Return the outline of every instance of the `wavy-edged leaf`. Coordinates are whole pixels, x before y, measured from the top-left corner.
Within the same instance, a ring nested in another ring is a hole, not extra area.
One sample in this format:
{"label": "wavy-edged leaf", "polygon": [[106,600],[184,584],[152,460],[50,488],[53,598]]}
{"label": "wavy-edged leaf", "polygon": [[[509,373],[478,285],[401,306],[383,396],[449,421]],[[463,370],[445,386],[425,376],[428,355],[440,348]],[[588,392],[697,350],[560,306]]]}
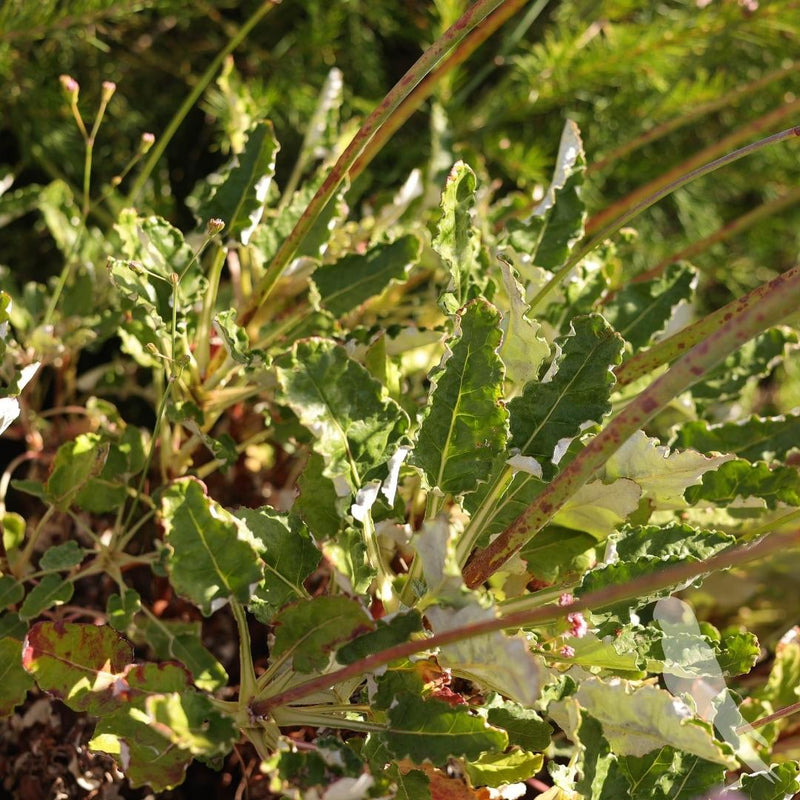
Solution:
{"label": "wavy-edged leaf", "polygon": [[580,531],[565,529],[558,526],[548,525],[527,543],[520,552],[521,558],[527,562],[530,574],[538,580],[551,584],[567,580],[583,573],[596,563],[596,550],[598,543],[596,538],[590,534]]}
{"label": "wavy-edged leaf", "polygon": [[27,595],[19,611],[21,617],[26,620],[33,619],[46,610],[54,606],[60,605],[69,601],[73,595],[74,587],[73,583],[57,574],[47,574],[40,581]]}
{"label": "wavy-edged leaf", "polygon": [[280,513],[269,507],[255,509],[241,508],[234,516],[244,521],[255,538],[256,547],[264,563],[264,579],[253,593],[248,606],[259,620],[266,623],[282,607],[293,600],[309,597],[302,583],[318,565],[321,555],[305,527],[297,516]]}
{"label": "wavy-edged leaf", "polygon": [[577,490],[553,517],[553,523],[563,527],[589,533],[601,541],[618,528],[638,508],[642,491],[638,484],[628,479],[620,479],[608,484],[598,480],[585,484]]}
{"label": "wavy-edged leaf", "polygon": [[450,281],[448,287],[439,300],[440,305],[446,313],[452,314],[476,296],[486,282],[485,273],[480,260],[481,250],[480,233],[472,221],[475,210],[475,194],[477,179],[471,168],[460,160],[453,167],[447,179],[441,200],[441,215],[432,244],[433,248],[439,255],[450,273]]}
{"label": "wavy-edged leaf", "polygon": [[541,466],[545,480],[555,475],[558,458],[556,446],[577,436],[588,422],[599,423],[611,408],[609,397],[615,382],[612,367],[619,363],[624,342],[600,315],[589,315],[572,320],[570,334],[556,341],[556,358],[541,380],[528,383],[519,397],[513,399],[509,405],[511,437],[510,445],[523,455],[535,458]]}
{"label": "wavy-edged leaf", "polygon": [[499,354],[504,365],[507,380],[520,387],[537,377],[542,363],[550,354],[550,347],[540,332],[542,325],[526,316],[530,308],[518,275],[511,263],[500,256],[499,261],[506,302],[498,294],[492,299],[502,314],[500,325],[503,332],[503,338]]}
{"label": "wavy-edged leaf", "polygon": [[486,302],[478,300],[470,303],[459,313],[453,338],[448,344],[448,352],[439,368],[431,377],[434,387],[418,433],[416,446],[409,461],[423,470],[428,484],[444,493],[457,494],[474,490],[480,480],[486,477],[494,459],[505,448],[508,413],[502,403],[503,366],[497,352],[501,337],[498,312]]}
{"label": "wavy-edged leaf", "polygon": [[21,660],[23,644],[15,638],[2,637],[0,641],[0,719],[13,713],[15,707],[24,702],[28,690],[32,688],[34,684],[33,678],[24,668]]}
{"label": "wavy-edged leaf", "polygon": [[405,235],[390,243],[379,243],[363,254],[348,254],[337,261],[317,268],[311,278],[319,293],[319,301],[322,308],[339,318],[371,299],[380,295],[392,282],[404,280],[408,272],[419,258],[420,242],[416,236]]}
{"label": "wavy-edged leaf", "polygon": [[692,450],[671,452],[669,447],[660,444],[657,439],[648,436],[642,431],[637,431],[606,461],[604,478],[608,481],[624,478],[631,479],[641,487],[643,499],[649,500],[652,507],[658,509],[673,509],[686,507],[685,492],[690,487],[700,483],[706,474],[734,458],[730,455],[707,456]]}
{"label": "wavy-edged leaf", "polygon": [[576,123],[567,119],[562,132],[553,178],[546,194],[525,222],[508,226],[511,231],[510,240],[516,249],[532,256],[534,265],[549,269],[559,268],[565,262],[574,245],[583,236],[586,211],[580,196],[586,162],[580,132]]}
{"label": "wavy-edged leaf", "polygon": [[452,706],[440,700],[427,700],[411,695],[402,695],[388,713],[389,719],[387,730],[379,736],[396,759],[408,757],[413,761],[422,763],[426,759],[436,766],[443,766],[450,757],[462,756],[468,759],[476,759],[482,752],[502,750],[507,746],[508,740],[506,733],[487,724],[481,717],[471,714],[465,706]]}
{"label": "wavy-edged leaf", "polygon": [[[525,706],[531,706],[538,699],[544,674],[542,661],[530,651],[529,645],[524,638],[506,636],[502,631],[470,638],[440,647],[439,661],[456,675],[466,678],[479,686],[485,691],[494,691]],[[435,633],[480,623],[495,618],[495,612],[472,603],[457,610],[440,607],[433,607],[426,610],[426,615]]]}
{"label": "wavy-edged leaf", "polygon": [[213,323],[215,329],[221,338],[227,353],[236,363],[252,366],[261,365],[267,361],[266,354],[261,350],[251,348],[249,338],[246,329],[237,323],[238,312],[233,308],[214,314]]}
{"label": "wavy-edged leaf", "polygon": [[162,494],[161,506],[165,535],[164,540],[169,549],[167,566],[171,582],[177,592],[197,605],[206,617],[233,598],[245,604],[251,596],[251,587],[261,581],[263,574],[255,540],[245,524],[208,497],[203,484],[193,478],[184,478],[170,484]]}
{"label": "wavy-edged leaf", "polygon": [[62,544],[48,548],[42,556],[39,562],[39,566],[40,570],[51,571],[59,571],[69,569],[81,563],[87,552],[80,547],[76,541],[71,540]]}
{"label": "wavy-edged leaf", "polygon": [[293,664],[296,671],[308,673],[324,669],[329,662],[331,652],[343,643],[375,628],[375,623],[359,603],[347,597],[327,595],[290,605],[280,611],[272,620],[276,626],[275,641],[271,654],[274,659],[290,652]]}
{"label": "wavy-edged leaf", "polygon": [[297,341],[290,354],[276,361],[276,372],[280,388],[278,400],[290,406],[301,422],[315,437],[314,448],[326,461],[325,475],[333,479],[344,479],[353,493],[384,469],[409,423],[406,415],[394,401],[383,396],[381,385],[371,377],[364,367],[348,356],[344,348],[330,341],[319,339]]}
{"label": "wavy-edged leaf", "polygon": [[275,137],[272,122],[262,119],[250,129],[243,151],[237,155],[226,169],[221,182],[208,202],[195,210],[203,223],[212,218],[222,219],[226,224],[224,232],[226,237],[236,239],[247,246],[253,233],[261,220],[275,168],[275,163],[279,145]]}
{"label": "wavy-edged leaf", "polygon": [[800,472],[795,468],[787,466],[778,466],[771,468],[764,462],[751,463],[742,459],[735,459],[722,464],[718,469],[705,474],[701,485],[688,487],[684,497],[692,505],[704,500],[723,505],[730,504],[738,498],[761,498],[769,508],[774,510],[780,502],[793,506],[800,506]]}
{"label": "wavy-edged leaf", "polygon": [[726,358],[700,382],[691,387],[690,392],[697,403],[703,406],[734,400],[740,396],[745,386],[767,376],[784,357],[788,349],[798,344],[798,334],[787,327],[774,327],[742,344],[740,348]]}
{"label": "wavy-edged leaf", "polygon": [[619,290],[612,299],[603,304],[603,315],[631,346],[633,352],[637,352],[649,344],[654,336],[663,331],[677,306],[692,297],[697,281],[697,272],[687,263],[674,263],[669,265],[663,274],[651,281],[628,284]]}
{"label": "wavy-edged leaf", "polygon": [[580,706],[602,725],[603,734],[617,755],[639,757],[665,746],[671,746],[678,750],[695,755],[703,759],[728,766],[736,765],[727,747],[713,739],[710,725],[694,718],[688,707],[668,692],[647,684],[637,688],[622,680],[603,681],[597,678],[589,678],[581,683],[575,697]]}
{"label": "wavy-edged leaf", "polygon": [[687,524],[670,522],[664,525],[630,526],[611,537],[616,557],[620,562],[632,562],[645,557],[655,557],[665,560],[682,560],[686,559],[705,560],[735,543],[735,538],[723,532],[695,528]]}
{"label": "wavy-edged leaf", "polygon": [[742,775],[737,789],[741,791],[748,800],[784,800],[789,797],[795,796],[800,788],[800,766],[794,761],[771,765],[769,770],[748,775]]}
{"label": "wavy-edged leaf", "polygon": [[712,424],[704,420],[691,421],[678,428],[670,446],[682,448],[692,448],[703,453],[730,453],[748,461],[771,461],[785,459],[787,454],[800,448],[800,414],[788,414],[787,415],[767,418],[752,416],[743,421]]}

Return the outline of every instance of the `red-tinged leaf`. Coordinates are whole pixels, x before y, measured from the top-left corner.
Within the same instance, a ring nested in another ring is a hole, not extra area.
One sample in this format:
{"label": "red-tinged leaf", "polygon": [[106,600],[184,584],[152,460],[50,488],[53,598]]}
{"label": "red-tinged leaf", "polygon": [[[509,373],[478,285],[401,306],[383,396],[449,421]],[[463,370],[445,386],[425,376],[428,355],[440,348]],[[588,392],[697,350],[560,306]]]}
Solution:
{"label": "red-tinged leaf", "polygon": [[10,715],[16,706],[24,701],[28,690],[32,687],[34,682],[22,666],[21,659],[22,642],[11,638],[1,638],[0,643],[0,718]]}
{"label": "red-tinged leaf", "polygon": [[60,699],[73,710],[84,711],[98,715],[112,710],[119,702],[115,697],[115,683],[120,674],[132,663],[132,646],[110,627],[73,623],[40,622],[33,626],[26,637],[22,650],[22,665],[35,679],[40,688]]}

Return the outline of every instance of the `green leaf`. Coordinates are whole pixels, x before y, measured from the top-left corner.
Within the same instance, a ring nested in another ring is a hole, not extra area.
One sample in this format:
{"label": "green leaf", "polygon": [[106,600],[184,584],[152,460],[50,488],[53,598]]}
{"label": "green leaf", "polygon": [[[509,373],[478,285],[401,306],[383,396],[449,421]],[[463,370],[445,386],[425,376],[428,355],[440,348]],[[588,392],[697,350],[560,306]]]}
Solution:
{"label": "green leaf", "polygon": [[574,244],[583,237],[585,212],[585,207],[580,197],[585,161],[583,146],[578,126],[571,120],[567,120],[562,133],[553,178],[545,196],[524,223],[508,226],[511,232],[510,241],[517,250],[531,256],[535,265],[547,269],[555,269],[564,264]]}
{"label": "green leaf", "polygon": [[560,526],[589,533],[600,541],[619,528],[639,507],[642,491],[640,486],[630,479],[618,479],[609,484],[596,480],[583,485],[570,497],[553,517],[553,522]]}
{"label": "green leaf", "polygon": [[75,439],[60,446],[55,457],[52,470],[46,484],[47,496],[59,510],[64,510],[68,508],[77,494],[89,480],[99,474],[103,468],[109,449],[109,443],[98,433],[79,434]]}
{"label": "green leaf", "polygon": [[590,534],[549,525],[541,531],[522,548],[520,555],[528,565],[528,569],[532,576],[547,584],[551,584],[567,580],[572,576],[581,574],[596,563],[596,554],[597,540]]}
{"label": "green leaf", "polygon": [[618,562],[633,562],[646,557],[656,557],[665,561],[696,560],[705,560],[735,543],[735,537],[725,533],[712,530],[697,529],[689,525],[676,522],[671,522],[664,525],[630,526],[611,537]]}
{"label": "green leaf", "polygon": [[678,429],[671,443],[674,447],[690,447],[703,453],[730,453],[748,461],[772,461],[785,459],[788,454],[800,447],[800,415],[786,414],[788,415],[769,418],[761,418],[754,416],[742,421],[717,424],[711,424],[704,420],[689,421]]}
{"label": "green leaf", "polygon": [[442,194],[441,205],[442,214],[432,244],[433,248],[439,255],[450,274],[449,286],[440,299],[440,305],[446,313],[452,314],[476,296],[485,283],[485,279],[480,257],[481,245],[479,231],[474,225],[476,177],[472,169],[460,160],[453,167],[448,177]]}
{"label": "green leaf", "polygon": [[155,694],[146,698],[145,705],[146,721],[150,726],[155,728],[172,743],[196,756],[210,757],[227,754],[238,737],[238,731],[232,719],[218,711],[209,697],[193,691],[183,693]]}
{"label": "green leaf", "polygon": [[331,652],[339,645],[363,633],[374,629],[375,623],[358,602],[344,596],[328,596],[324,595],[283,608],[272,620],[276,625],[275,642],[271,652],[273,659],[285,654],[291,654],[293,667],[299,672],[309,673],[322,670],[329,664]]}
{"label": "green leaf", "polygon": [[[486,691],[495,691],[525,706],[531,706],[538,699],[545,669],[540,658],[531,653],[526,639],[519,637],[509,637],[500,631],[491,634],[466,638],[458,642],[441,646],[438,658],[441,664],[449,669],[457,676],[466,678]],[[455,628],[467,627],[495,618],[495,612],[473,603],[457,610],[435,607],[426,609],[426,615],[435,634]]]}
{"label": "green leaf", "polygon": [[121,673],[131,664],[133,655],[132,647],[115,631],[109,627],[74,623],[41,622],[34,625],[27,634],[22,651],[22,664],[42,689],[60,699],[73,710],[86,711],[95,715],[106,713],[119,705],[121,701],[115,694],[115,682]]}
{"label": "green leaf", "polygon": [[685,508],[684,491],[703,480],[705,474],[732,459],[731,455],[725,455],[709,457],[692,450],[670,452],[669,448],[660,444],[657,439],[649,437],[642,431],[638,431],[606,460],[604,479],[609,482],[621,478],[629,478],[642,488],[642,498],[650,501],[651,507],[657,509]]}
{"label": "green leaf", "polygon": [[231,164],[226,167],[222,180],[211,199],[195,211],[203,224],[213,218],[222,219],[226,224],[223,234],[229,238],[233,238],[247,245],[263,214],[275,168],[275,163],[279,145],[275,137],[272,122],[262,120],[249,130],[247,141],[242,152],[235,156]]}
{"label": "green leaf", "polygon": [[106,608],[106,612],[109,623],[113,628],[121,633],[125,632],[131,624],[135,615],[141,609],[141,599],[139,593],[132,589],[125,589],[122,595],[117,594],[113,594],[108,597]]}
{"label": "green leaf", "polygon": [[322,308],[339,318],[380,294],[394,281],[402,281],[419,258],[420,242],[414,235],[404,235],[393,242],[375,245],[364,254],[348,254],[335,262],[317,268],[311,278],[318,291]]}
{"label": "green leaf", "polygon": [[344,348],[329,341],[313,339],[296,342],[290,354],[276,361],[276,372],[280,388],[278,399],[289,406],[315,437],[314,448],[325,460],[325,475],[335,480],[343,478],[354,493],[384,468],[409,424],[406,415],[394,401],[384,397],[380,386],[361,365],[349,357]]}
{"label": "green leaf", "polygon": [[185,666],[190,672],[197,687],[205,691],[213,692],[226,685],[228,681],[227,672],[217,660],[202,644],[202,631],[200,622],[184,622],[176,620],[165,620],[147,616],[142,623],[137,617],[136,622],[142,641],[151,647],[158,659],[175,659]]}
{"label": "green leaf", "polygon": [[0,615],[0,638],[9,637],[22,642],[28,631],[28,626],[16,612],[5,612]]}
{"label": "green leaf", "polygon": [[516,783],[524,781],[536,775],[542,769],[544,757],[540,752],[536,754],[513,748],[509,753],[499,752],[484,753],[478,759],[466,762],[466,770],[471,782],[475,785],[497,787],[510,783]]}
{"label": "green leaf", "polygon": [[260,582],[263,576],[255,540],[244,523],[206,496],[204,485],[190,477],[173,482],[161,495],[162,515],[165,532],[164,540],[169,549],[168,569],[171,582],[178,593],[194,602],[206,617],[233,597],[243,604],[250,599],[252,585]]}
{"label": "green leaf", "polygon": [[751,463],[740,458],[722,464],[716,471],[705,473],[701,486],[690,486],[685,493],[686,501],[693,506],[703,500],[722,505],[728,505],[738,498],[756,497],[764,500],[768,508],[773,509],[781,502],[795,507],[800,505],[800,474],[795,467],[781,466],[771,468],[764,462]]}
{"label": "green leaf", "polygon": [[251,349],[249,337],[245,328],[237,323],[238,312],[235,308],[216,313],[213,319],[213,325],[223,342],[228,355],[237,363],[252,366],[260,366],[267,362],[267,357],[264,351]]}
{"label": "green leaf", "polygon": [[6,608],[20,602],[25,595],[24,585],[11,576],[4,575],[0,577],[0,608]]}
{"label": "green leaf", "polygon": [[419,429],[416,446],[409,461],[423,470],[429,486],[437,488],[444,493],[457,494],[474,490],[479,480],[485,478],[496,455],[505,449],[508,413],[502,403],[503,367],[496,351],[501,339],[498,312],[485,301],[472,301],[457,317],[453,339],[448,342],[448,351],[439,367],[430,377],[434,386]]}
{"label": "green leaf", "polygon": [[642,756],[667,745],[715,763],[732,766],[735,762],[722,744],[713,739],[710,725],[693,718],[688,708],[668,692],[649,685],[636,688],[621,680],[606,682],[596,678],[589,678],[581,683],[575,697],[580,706],[602,725],[603,733],[617,756]]}
{"label": "green leaf", "polygon": [[419,764],[427,759],[436,766],[444,766],[449,758],[461,756],[469,760],[476,759],[482,752],[504,750],[508,741],[506,733],[490,726],[480,717],[471,714],[465,706],[452,706],[440,700],[424,700],[414,695],[402,695],[388,713],[389,721],[387,730],[381,735],[381,739],[396,758],[408,757]]}
{"label": "green leaf", "polygon": [[629,782],[631,800],[697,800],[705,792],[723,785],[725,776],[725,769],[721,765],[675,749],[668,746],[640,757],[626,756],[618,758],[619,768]]}
{"label": "green leaf", "polygon": [[691,396],[701,405],[711,405],[738,399],[746,386],[768,375],[777,364],[782,361],[788,348],[798,343],[798,334],[788,328],[772,328],[742,344],[740,348],[726,358],[700,382],[691,387]]}
{"label": "green leaf", "polygon": [[742,775],[739,788],[749,800],[784,800],[795,795],[800,787],[800,766],[794,761],[772,765],[768,772],[755,773],[750,775]]}
{"label": "green leaf", "polygon": [[337,510],[337,502],[342,498],[338,497],[334,483],[324,475],[325,461],[318,453],[311,453],[305,468],[298,480],[299,495],[292,508],[303,520],[317,541],[335,538],[342,525],[342,519]]}
{"label": "green leaf", "polygon": [[259,620],[266,623],[282,607],[293,600],[309,597],[302,582],[315,570],[322,556],[298,516],[282,514],[266,506],[258,509],[240,509],[235,516],[244,521],[255,540],[255,546],[264,563],[264,578],[250,598],[248,606]]}
{"label": "green leaf", "polygon": [[510,745],[515,745],[525,751],[537,753],[543,751],[549,746],[552,730],[550,724],[542,720],[536,711],[524,707],[510,701],[502,701],[502,705],[496,705],[488,709],[488,720],[494,727],[501,728],[506,731]]}
{"label": "green leaf", "polygon": [[28,690],[32,688],[34,684],[33,679],[23,667],[21,658],[23,644],[14,638],[0,638],[0,718],[6,717],[12,714],[15,707],[24,702]]}
{"label": "green leaf", "polygon": [[697,282],[697,273],[690,265],[683,263],[673,263],[668,266],[664,273],[654,280],[627,284],[618,291],[613,298],[603,304],[603,315],[630,345],[634,353],[647,346],[655,334],[662,332],[671,318],[676,306],[691,297]]}
{"label": "green leaf", "polygon": [[336,654],[336,659],[340,664],[347,665],[355,662],[369,655],[389,648],[395,645],[409,640],[411,635],[422,630],[422,619],[420,613],[414,609],[406,613],[401,613],[386,619],[378,620],[376,629],[354,639],[339,649]]}
{"label": "green leaf", "polygon": [[[620,361],[623,341],[600,315],[589,315],[572,320],[569,334],[556,341],[556,352],[560,352],[546,374],[538,381],[532,381],[526,385],[521,396],[513,399],[509,405],[511,436],[510,446],[517,449],[521,455],[535,458],[541,466],[545,479],[551,478],[556,472],[560,454],[556,452],[556,445],[578,435],[587,422],[599,423],[611,409],[609,397],[615,381],[612,369]],[[558,371],[551,375],[554,365]]]}
{"label": "green leaf", "polygon": [[421,770],[412,769],[402,773],[396,764],[391,764],[387,771],[396,787],[395,800],[431,800],[428,776]]}
{"label": "green leaf", "polygon": [[322,543],[321,548],[325,558],[335,569],[339,580],[344,579],[342,583],[348,592],[359,594],[366,593],[377,574],[376,570],[370,563],[363,534],[354,528],[349,527],[337,534],[335,538]]}
{"label": "green leaf", "polygon": [[56,574],[50,574],[43,577],[37,586],[29,592],[19,611],[21,617],[26,620],[30,620],[49,608],[68,602],[72,597],[74,590],[73,582]]}
{"label": "green leaf", "polygon": [[798,694],[797,689],[800,685],[800,630],[793,628],[780,639],[775,649],[774,659],[767,680],[754,690],[753,695],[756,699],[770,703],[774,710],[788,706],[798,701]]}
{"label": "green leaf", "polygon": [[87,553],[73,539],[60,545],[50,547],[42,556],[39,563],[39,569],[47,571],[57,571],[66,570],[81,563]]}

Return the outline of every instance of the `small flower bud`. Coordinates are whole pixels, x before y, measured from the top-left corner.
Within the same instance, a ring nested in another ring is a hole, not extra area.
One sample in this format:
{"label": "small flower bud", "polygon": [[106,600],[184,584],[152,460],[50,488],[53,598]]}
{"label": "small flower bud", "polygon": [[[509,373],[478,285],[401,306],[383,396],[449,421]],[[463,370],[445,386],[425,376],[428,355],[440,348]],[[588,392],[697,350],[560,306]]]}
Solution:
{"label": "small flower bud", "polygon": [[117,175],[111,178],[110,182],[113,187],[115,187],[119,186],[122,181],[122,180],[121,176]]}
{"label": "small flower bud", "polygon": [[150,353],[154,355],[158,355],[158,349],[154,343],[150,342],[149,342],[145,344],[145,349]]}
{"label": "small flower bud", "polygon": [[570,646],[566,645],[560,648],[559,653],[562,657],[567,658],[572,658],[575,654],[575,650]]}
{"label": "small flower bud", "polygon": [[102,84],[102,92],[101,96],[102,102],[106,103],[110,100],[117,88],[115,83],[110,81],[104,81]]}
{"label": "small flower bud", "polygon": [[65,74],[60,74],[59,80],[64,91],[68,98],[72,102],[77,102],[80,87],[77,81],[69,75]]}
{"label": "small flower bud", "polygon": [[150,150],[153,145],[155,141],[155,137],[153,133],[149,132],[144,132],[141,136],[139,151],[141,154],[145,154]]}
{"label": "small flower bud", "polygon": [[225,226],[225,224],[223,220],[216,218],[210,218],[207,223],[207,233],[212,236],[215,235],[223,230]]}
{"label": "small flower bud", "polygon": [[561,594],[558,600],[558,605],[561,607],[569,606],[574,602],[574,598],[572,594],[567,592]]}
{"label": "small flower bud", "polygon": [[567,615],[567,620],[570,625],[570,634],[576,638],[582,638],[588,631],[588,625],[580,612],[572,612]]}

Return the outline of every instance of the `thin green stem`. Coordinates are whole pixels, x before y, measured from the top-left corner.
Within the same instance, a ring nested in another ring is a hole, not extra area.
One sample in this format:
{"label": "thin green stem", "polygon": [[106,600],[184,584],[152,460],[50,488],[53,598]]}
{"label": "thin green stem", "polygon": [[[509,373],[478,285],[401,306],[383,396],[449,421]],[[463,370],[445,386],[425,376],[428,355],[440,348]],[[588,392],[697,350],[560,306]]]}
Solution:
{"label": "thin green stem", "polygon": [[286,239],[282,243],[256,288],[248,305],[243,311],[240,321],[245,326],[265,304],[275,285],[319,215],[332,199],[353,165],[369,143],[399,108],[402,102],[437,64],[493,11],[505,3],[521,4],[521,0],[477,0],[443,35],[433,43],[392,89],[370,115],[335,164]]}
{"label": "thin green stem", "polygon": [[[265,716],[275,712],[278,708],[329,689],[334,685],[373,671],[394,661],[407,658],[411,655],[502,630],[515,630],[552,622],[563,618],[566,609],[552,604],[444,631],[426,638],[411,641],[396,645],[338,670],[306,681],[253,704],[250,711],[256,716]],[[769,556],[800,544],[800,530],[791,534],[771,536],[755,544],[732,548],[705,561],[678,564],[622,584],[609,586],[579,598],[569,607],[570,611],[597,610],[622,601],[647,595],[658,589],[674,586],[705,574]]]}
{"label": "thin green stem", "polygon": [[30,562],[32,557],[39,537],[45,526],[56,511],[55,507],[51,505],[48,507],[29,537],[27,542],[18,559],[16,559],[12,565],[12,572],[17,579],[23,577],[25,569]]}
{"label": "thin green stem", "polygon": [[142,168],[135,179],[126,199],[124,206],[134,206],[143,188],[173,137],[189,112],[214,78],[228,55],[235,50],[264,16],[277,4],[278,0],[265,0],[254,12],[216,57],[196,83],[189,94],[173,116],[162,135],[158,138]]}
{"label": "thin green stem", "polygon": [[[219,285],[226,256],[226,249],[220,246],[214,256],[208,275],[208,289],[203,302],[203,307],[198,324],[195,355],[199,374],[204,376],[210,357],[210,343],[213,313],[216,305]],[[220,371],[216,370],[215,375]]]}
{"label": "thin green stem", "polygon": [[684,173],[666,185],[659,188],[639,201],[623,210],[598,230],[586,243],[575,250],[565,263],[531,301],[529,313],[534,314],[544,301],[562,282],[573,268],[598,245],[617,232],[629,222],[644,211],[680,188],[695,180],[762,149],[800,134],[800,125],[776,133],[745,146],[703,165]]}
{"label": "thin green stem", "polygon": [[800,701],[789,705],[778,710],[773,713],[758,719],[752,722],[739,726],[736,730],[736,734],[743,734],[749,732],[751,729],[763,726],[795,714],[800,712]]}
{"label": "thin green stem", "polygon": [[484,549],[474,553],[464,570],[464,581],[470,588],[480,585],[543,528],[570,497],[593,476],[620,447],[673,399],[696,383],[724,358],[763,330],[796,311],[800,287],[800,265],[764,285],[759,293],[753,292],[736,302],[738,307],[724,318],[717,329],[688,352],[625,407],[557,476],[516,520]]}

